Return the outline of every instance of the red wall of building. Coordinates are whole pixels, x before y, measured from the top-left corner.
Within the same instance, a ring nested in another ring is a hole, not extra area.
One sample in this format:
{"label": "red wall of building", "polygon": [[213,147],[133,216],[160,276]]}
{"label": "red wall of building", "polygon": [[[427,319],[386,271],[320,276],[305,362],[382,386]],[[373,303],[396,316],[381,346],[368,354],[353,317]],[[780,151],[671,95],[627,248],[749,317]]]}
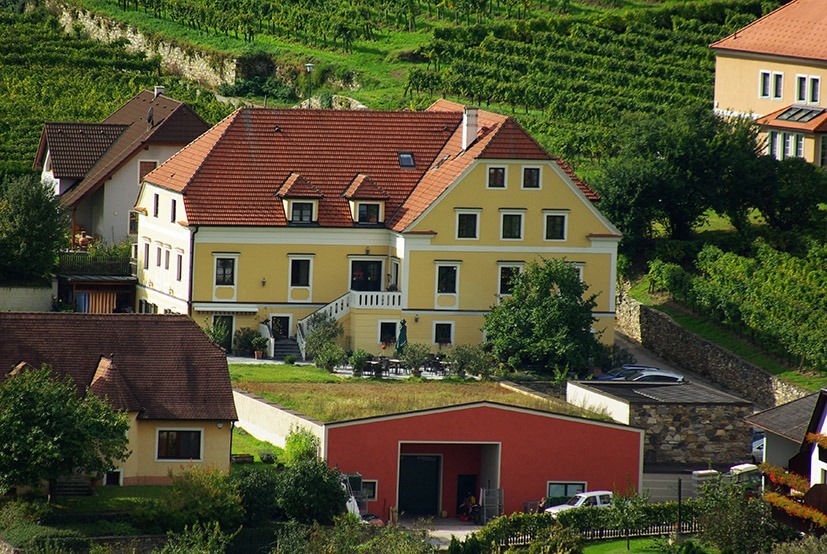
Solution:
{"label": "red wall of building", "polygon": [[329,464],[345,472],[360,472],[364,479],[377,479],[377,501],[369,503],[368,510],[386,519],[389,508],[397,504],[397,477],[400,452],[437,453],[436,446],[443,448],[442,507],[451,514],[455,514],[456,475],[472,464],[479,464],[479,456],[472,462],[469,457],[472,450],[454,445],[435,445],[440,442],[501,444],[500,486],[504,489],[505,513],[522,511],[524,502],[537,500],[545,495],[547,481],[585,481],[589,489],[625,490],[628,483],[637,488],[640,479],[642,431],[609,424],[488,405],[467,407],[449,410],[413,413],[408,415],[361,421],[327,428],[326,455]]}
{"label": "red wall of building", "polygon": [[[442,455],[442,467],[441,510],[452,516],[456,515],[457,504],[457,476],[463,474],[471,474],[480,476],[480,459],[481,449],[479,444],[444,444],[422,443],[407,443],[401,445],[401,454],[419,454]],[[478,495],[478,489],[462,493],[473,492],[475,496]]]}

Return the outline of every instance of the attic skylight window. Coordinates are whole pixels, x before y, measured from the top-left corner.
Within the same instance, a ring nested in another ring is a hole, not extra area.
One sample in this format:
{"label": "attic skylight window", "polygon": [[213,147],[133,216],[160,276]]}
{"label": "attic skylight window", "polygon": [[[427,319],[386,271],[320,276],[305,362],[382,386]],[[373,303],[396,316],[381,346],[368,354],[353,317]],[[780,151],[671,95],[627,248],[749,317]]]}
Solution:
{"label": "attic skylight window", "polygon": [[400,152],[398,155],[399,163],[400,167],[415,167],[415,164],[413,154],[408,152]]}

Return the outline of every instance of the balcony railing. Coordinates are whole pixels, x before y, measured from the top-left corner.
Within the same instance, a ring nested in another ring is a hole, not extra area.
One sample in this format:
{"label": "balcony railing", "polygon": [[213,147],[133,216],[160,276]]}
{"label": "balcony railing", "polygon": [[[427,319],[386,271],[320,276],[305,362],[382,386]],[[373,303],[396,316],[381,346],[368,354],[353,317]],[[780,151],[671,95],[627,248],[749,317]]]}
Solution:
{"label": "balcony railing", "polygon": [[119,276],[128,276],[133,275],[133,271],[130,257],[110,256],[91,256],[87,253],[83,252],[59,252],[58,274],[63,275],[96,275]]}

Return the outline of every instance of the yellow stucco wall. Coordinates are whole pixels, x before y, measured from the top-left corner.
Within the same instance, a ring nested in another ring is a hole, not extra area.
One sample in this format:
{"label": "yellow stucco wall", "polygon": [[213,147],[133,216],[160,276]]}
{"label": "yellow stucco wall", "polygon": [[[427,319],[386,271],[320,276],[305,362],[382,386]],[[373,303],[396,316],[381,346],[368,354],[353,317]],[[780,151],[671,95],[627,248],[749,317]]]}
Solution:
{"label": "yellow stucco wall", "polygon": [[[194,466],[203,467],[212,467],[229,471],[232,422],[176,420],[141,420],[130,414],[131,424],[128,434],[130,457],[119,466],[123,472],[123,481],[125,485],[142,484],[160,484],[169,482],[169,474],[179,472],[183,469]],[[201,461],[157,460],[157,433],[159,429],[168,430],[200,430],[202,434],[202,457]]]}
{"label": "yellow stucco wall", "polygon": [[[827,106],[824,87],[827,83],[827,65],[810,62],[797,62],[792,60],[760,59],[717,52],[714,100],[716,109],[744,113],[751,113],[757,116],[762,116],[792,104],[796,104],[796,75],[819,76],[822,88],[819,103],[810,105],[817,107]],[[783,74],[783,91],[780,99],[768,99],[760,97],[760,71],[774,72]]]}

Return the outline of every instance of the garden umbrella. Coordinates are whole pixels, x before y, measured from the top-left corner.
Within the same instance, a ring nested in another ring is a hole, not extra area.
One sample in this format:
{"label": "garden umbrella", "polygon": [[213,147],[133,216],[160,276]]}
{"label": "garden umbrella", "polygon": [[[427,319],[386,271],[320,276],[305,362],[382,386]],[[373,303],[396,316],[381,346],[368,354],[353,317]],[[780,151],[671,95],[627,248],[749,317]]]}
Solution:
{"label": "garden umbrella", "polygon": [[404,349],[407,344],[407,335],[406,320],[402,319],[400,323],[400,328],[398,337],[396,341],[396,355],[400,356],[404,353]]}

